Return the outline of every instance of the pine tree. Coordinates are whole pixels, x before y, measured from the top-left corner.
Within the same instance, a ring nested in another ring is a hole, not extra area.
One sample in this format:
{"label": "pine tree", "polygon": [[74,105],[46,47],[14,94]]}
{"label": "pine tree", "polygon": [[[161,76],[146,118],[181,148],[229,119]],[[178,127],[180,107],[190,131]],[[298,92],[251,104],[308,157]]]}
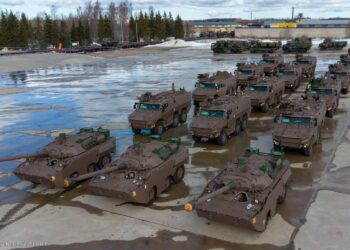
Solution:
{"label": "pine tree", "polygon": [[85,32],[82,21],[80,19],[78,22],[78,25],[76,29],[76,40],[80,42],[78,43],[82,46],[85,46],[86,45],[84,39],[85,41]]}
{"label": "pine tree", "polygon": [[87,45],[91,43],[91,39],[90,32],[91,34],[90,30],[90,27],[88,22],[86,22],[84,26],[84,38],[85,42]]}
{"label": "pine tree", "polygon": [[171,12],[169,12],[169,13],[166,24],[166,35],[167,37],[174,36],[175,36],[174,31],[174,22]]}
{"label": "pine tree", "polygon": [[103,38],[105,37],[104,28],[104,20],[103,16],[100,16],[98,22],[98,37],[100,42],[102,42]]}
{"label": "pine tree", "polygon": [[175,36],[175,38],[183,38],[184,36],[184,30],[183,23],[179,15],[177,15],[174,26]]}
{"label": "pine tree", "polygon": [[19,31],[19,23],[17,18],[13,13],[11,10],[8,16],[7,15],[7,19],[5,22],[5,30],[4,28],[5,40],[6,46],[15,47],[19,46],[19,35],[18,37]]}
{"label": "pine tree", "polygon": [[60,21],[60,25],[59,38],[60,42],[64,48],[68,48],[71,47],[70,35],[69,34],[67,24],[64,20],[62,20]]}
{"label": "pine tree", "polygon": [[43,29],[41,19],[38,17],[36,17],[35,20],[35,25],[33,29],[33,43],[37,45],[37,46],[41,48],[45,45],[43,45],[44,40],[43,35]]}
{"label": "pine tree", "polygon": [[19,23],[19,42],[20,46],[27,47],[29,42],[30,34],[30,27],[29,29],[30,24],[27,19],[24,13],[21,14],[21,19]]}
{"label": "pine tree", "polygon": [[164,21],[161,16],[160,12],[157,12],[155,19],[155,38],[158,38],[160,40],[166,38],[165,22]]}
{"label": "pine tree", "polygon": [[48,14],[45,14],[44,27],[44,41],[46,44],[47,45],[53,45],[53,37],[52,39],[53,25],[52,20]]}
{"label": "pine tree", "polygon": [[155,37],[157,32],[156,27],[156,22],[155,18],[154,11],[153,9],[150,10],[149,19],[149,32],[150,38],[154,39],[153,38]]}
{"label": "pine tree", "polygon": [[72,42],[76,42],[78,41],[77,36],[77,31],[75,26],[75,22],[73,20],[71,30],[71,38]]}
{"label": "pine tree", "polygon": [[51,43],[56,47],[57,47],[60,41],[59,38],[59,29],[58,25],[57,20],[53,20],[52,22],[51,39]]}
{"label": "pine tree", "polygon": [[112,40],[114,39],[113,28],[112,24],[112,20],[106,15],[105,14],[104,21],[104,37],[109,39]]}
{"label": "pine tree", "polygon": [[135,20],[133,16],[131,16],[129,22],[129,41],[132,42],[136,42],[137,38],[136,37],[136,24],[137,20]]}
{"label": "pine tree", "polygon": [[0,46],[4,46],[6,45],[5,40],[5,29],[6,17],[4,12],[1,12],[0,27]]}

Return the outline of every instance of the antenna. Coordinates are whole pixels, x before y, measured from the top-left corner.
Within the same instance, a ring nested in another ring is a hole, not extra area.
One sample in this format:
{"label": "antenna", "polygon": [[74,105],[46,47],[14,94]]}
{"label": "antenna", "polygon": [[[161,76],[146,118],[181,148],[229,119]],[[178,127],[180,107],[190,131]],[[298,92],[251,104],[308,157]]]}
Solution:
{"label": "antenna", "polygon": [[294,20],[294,7],[292,7],[292,20]]}

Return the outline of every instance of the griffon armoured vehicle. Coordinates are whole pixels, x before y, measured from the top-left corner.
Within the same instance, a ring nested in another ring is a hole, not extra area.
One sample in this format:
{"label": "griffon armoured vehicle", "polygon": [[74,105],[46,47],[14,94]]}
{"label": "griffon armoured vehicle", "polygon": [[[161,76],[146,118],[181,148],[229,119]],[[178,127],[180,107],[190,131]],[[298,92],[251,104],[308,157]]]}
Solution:
{"label": "griffon armoured vehicle", "polygon": [[339,98],[341,90],[341,81],[326,74],[326,76],[325,77],[313,79],[308,85],[307,87],[306,94],[316,98],[320,98],[320,99],[325,101],[327,108],[326,116],[330,118],[332,118],[338,106],[339,102]]}
{"label": "griffon armoured vehicle", "polygon": [[296,99],[290,100],[280,105],[279,115],[277,115],[275,119],[276,123],[272,134],[274,146],[276,150],[281,150],[287,148],[301,150],[306,157],[311,155],[313,151],[313,147],[321,138],[321,133],[323,122],[324,122],[327,108],[325,101],[310,97],[306,99]]}
{"label": "griffon armoured vehicle", "polygon": [[303,82],[307,82],[311,81],[314,77],[315,76],[315,72],[317,61],[317,57],[313,56],[306,56],[301,54],[297,54],[295,57],[296,60],[293,62],[295,65],[299,65],[302,69],[302,74],[301,81]]}
{"label": "griffon armoured vehicle", "polygon": [[251,104],[253,108],[261,110],[263,112],[267,112],[271,106],[277,106],[281,102],[285,89],[284,81],[277,77],[265,77],[253,83],[249,83],[248,88],[247,96],[251,98]]}
{"label": "griffon armoured vehicle", "polygon": [[63,179],[70,177],[74,177],[101,169],[107,165],[111,159],[111,153],[116,152],[116,141],[115,137],[111,137],[109,130],[102,129],[82,128],[78,134],[73,135],[61,134],[55,140],[44,147],[41,151],[36,154],[26,155],[22,155],[11,157],[1,158],[0,161],[7,161],[19,159],[26,159],[14,170],[14,174],[21,179],[27,181],[38,184],[42,184],[50,186],[63,187]]}
{"label": "griffon armoured vehicle", "polygon": [[250,45],[251,44],[247,41],[233,40],[219,40],[214,43],[211,44],[211,50],[215,53],[241,53],[247,51],[249,51]]}
{"label": "griffon armoured vehicle", "polygon": [[154,202],[158,194],[169,191],[172,184],[181,182],[185,174],[185,169],[184,165],[188,163],[189,156],[188,149],[182,145],[180,139],[173,138],[166,141],[153,140],[147,143],[135,143],[131,146],[118,158],[101,170],[94,173],[84,175],[77,178],[66,179],[65,182],[69,185],[93,177],[89,182],[88,187],[93,193],[104,196],[119,198],[128,202],[144,204],[148,205]]}
{"label": "griffon armoured vehicle", "polygon": [[278,67],[284,63],[284,60],[282,55],[280,54],[264,54],[262,55],[262,59],[259,63],[259,64],[264,66],[264,72],[266,76],[271,76],[276,75],[278,71]]}
{"label": "griffon armoured vehicle", "polygon": [[201,103],[200,108],[193,120],[191,124],[191,132],[194,140],[196,141],[213,139],[216,140],[217,144],[221,145],[225,145],[230,135],[237,135],[240,131],[244,131],[246,128],[251,109],[251,103],[249,98],[245,96],[224,96],[205,103]]}
{"label": "griffon armoured vehicle", "polygon": [[340,50],[347,46],[347,41],[337,41],[327,38],[321,43],[319,45],[320,50]]}
{"label": "griffon armoured vehicle", "polygon": [[198,107],[199,103],[205,101],[229,94],[235,93],[236,89],[236,79],[234,75],[225,71],[219,71],[211,75],[207,74],[198,74],[198,81],[195,85],[195,89],[193,92],[192,97],[195,105]]}
{"label": "griffon armoured vehicle", "polygon": [[237,63],[237,68],[235,71],[236,82],[237,86],[239,86],[241,90],[245,89],[248,83],[248,81],[256,80],[264,76],[264,65],[262,65],[254,63]]}
{"label": "griffon armoured vehicle", "polygon": [[339,63],[335,63],[337,64],[333,64],[329,65],[329,74],[330,76],[341,80],[342,87],[341,92],[343,94],[347,94],[348,92],[349,87],[350,83],[350,67],[346,65]]}
{"label": "griffon armoured vehicle", "polygon": [[161,135],[168,127],[177,127],[181,123],[185,123],[187,120],[187,114],[191,107],[191,93],[184,90],[185,89],[175,90],[174,85],[172,90],[158,93],[154,95],[150,92],[147,92],[140,97],[138,102],[133,105],[135,110],[128,118],[133,131],[135,134],[142,133],[143,130],[151,131],[151,133]]}
{"label": "griffon armoured vehicle", "polygon": [[185,210],[192,211],[194,207],[198,215],[207,219],[249,228],[259,232],[265,231],[269,221],[276,213],[277,205],[282,203],[285,199],[287,190],[287,183],[291,175],[290,164],[284,157],[283,153],[275,151],[271,151],[271,153],[262,153],[255,149],[249,149],[246,156],[237,159],[228,163],[226,168],[225,168],[207,184],[204,190],[197,200],[193,204],[189,203],[185,204]]}
{"label": "griffon armoured vehicle", "polygon": [[296,38],[295,39],[288,41],[284,46],[283,44],[282,48],[285,53],[305,53],[312,48],[312,39],[310,38]]}
{"label": "griffon armoured vehicle", "polygon": [[300,86],[302,74],[302,67],[299,65],[292,64],[290,63],[286,63],[288,64],[283,64],[279,69],[278,77],[284,82],[285,86],[285,88],[294,91]]}
{"label": "griffon armoured vehicle", "polygon": [[281,41],[265,41],[253,40],[255,41],[251,41],[251,45],[250,50],[251,53],[274,53],[281,48]]}

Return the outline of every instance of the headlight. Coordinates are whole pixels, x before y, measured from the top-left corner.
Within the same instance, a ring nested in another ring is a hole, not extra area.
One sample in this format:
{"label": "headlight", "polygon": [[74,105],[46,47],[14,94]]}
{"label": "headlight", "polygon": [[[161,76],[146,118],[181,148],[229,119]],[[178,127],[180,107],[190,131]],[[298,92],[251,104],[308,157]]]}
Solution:
{"label": "headlight", "polygon": [[265,105],[265,102],[261,102],[260,105],[261,106]]}

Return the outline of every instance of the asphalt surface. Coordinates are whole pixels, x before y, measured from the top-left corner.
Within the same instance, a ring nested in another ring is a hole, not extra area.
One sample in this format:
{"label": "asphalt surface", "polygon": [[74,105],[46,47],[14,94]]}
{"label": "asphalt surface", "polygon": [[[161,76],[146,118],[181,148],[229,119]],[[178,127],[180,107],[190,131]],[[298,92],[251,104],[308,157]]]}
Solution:
{"label": "asphalt surface", "polygon": [[[179,135],[190,150],[190,162],[186,167],[186,175],[183,182],[173,186],[169,192],[161,195],[154,204],[149,207],[128,204],[120,200],[92,195],[86,187],[86,182],[69,191],[59,190],[18,180],[11,172],[19,162],[0,163],[0,249],[27,248],[52,249],[179,249],[186,247],[190,249],[349,249],[349,216],[347,209],[350,203],[349,177],[350,173],[350,111],[350,99],[342,95],[339,108],[333,119],[327,118],[323,129],[322,142],[315,147],[312,157],[306,157],[295,151],[286,151],[286,157],[292,164],[292,177],[289,183],[286,201],[281,205],[264,233],[259,233],[229,225],[206,220],[197,216],[195,212],[190,213],[183,211],[183,205],[199,195],[207,182],[229,161],[243,154],[245,147],[254,146],[268,152],[272,147],[272,136],[274,108],[267,113],[253,112],[246,132],[231,138],[226,146],[220,147],[211,143],[193,143],[188,133],[187,124],[168,131],[164,136]],[[233,71],[235,63],[242,61],[258,61],[261,55],[213,55],[207,48],[188,48],[162,52],[158,54],[119,58],[87,65],[72,65],[46,68],[0,75],[0,87],[18,88],[23,91],[0,95],[0,157],[36,151],[49,142],[60,132],[72,132],[87,126],[109,128],[117,138],[117,157],[134,141],[144,141],[146,136],[133,136],[127,123],[127,116],[131,111],[137,95],[149,90],[159,91],[170,88],[172,81],[178,87],[184,87],[189,90],[193,89],[197,74],[222,70]],[[337,62],[340,52],[319,52],[315,50],[311,53],[318,56],[317,75],[326,72],[329,63]],[[284,98],[301,95],[304,85],[294,94],[286,94]],[[292,60],[294,55],[287,55],[285,60]]]}

